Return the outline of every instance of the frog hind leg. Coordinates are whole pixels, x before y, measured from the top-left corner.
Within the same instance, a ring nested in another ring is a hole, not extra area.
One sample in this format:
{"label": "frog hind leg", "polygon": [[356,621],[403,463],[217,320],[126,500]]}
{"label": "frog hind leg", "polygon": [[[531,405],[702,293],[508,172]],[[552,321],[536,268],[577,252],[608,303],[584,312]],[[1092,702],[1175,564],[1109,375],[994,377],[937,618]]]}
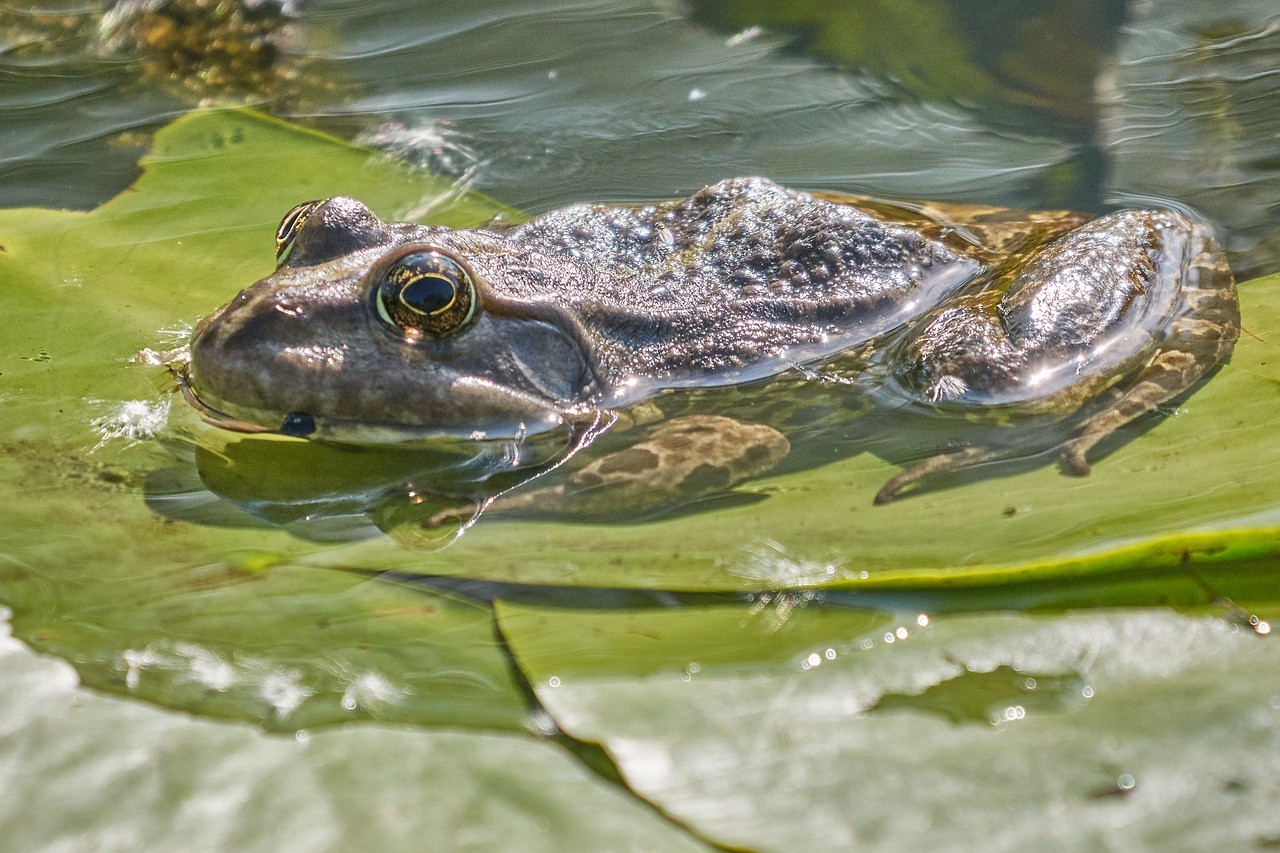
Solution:
{"label": "frog hind leg", "polygon": [[[1111,216],[1139,237],[1136,245],[1151,240],[1150,270],[1163,269],[1171,278],[1172,289],[1161,288],[1153,278],[1130,289],[1135,301],[1151,297],[1150,286],[1168,294],[1160,314],[1167,321],[1154,335],[1139,327],[1118,341],[1110,361],[1084,362],[1079,375],[1050,398],[1025,401],[1026,411],[1042,413],[1079,407],[1089,400],[1109,399],[1106,404],[1082,421],[1062,452],[1063,468],[1075,474],[1089,473],[1088,452],[1123,426],[1184,392],[1229,355],[1239,334],[1239,311],[1234,282],[1222,252],[1206,228],[1173,214],[1135,213]],[[981,332],[975,339],[945,339],[945,323],[932,327],[944,329],[938,336],[926,326],[917,338],[924,342],[943,340],[943,351],[1002,350],[1016,370],[1026,348],[1007,331],[1018,326],[1009,305],[1033,301],[1039,281],[1051,279],[1055,264],[1080,266],[1081,253],[1073,244],[1108,243],[1105,233],[1096,226],[1071,234],[1040,253],[1040,268],[1027,276],[1015,271],[1011,284],[974,296],[970,305],[959,308],[969,316],[954,327]],[[1005,458],[1009,451],[978,444],[930,457],[892,478],[877,494],[875,503],[884,504],[899,496],[905,488],[926,477]],[[961,390],[949,403],[981,409],[982,403],[967,403],[963,391],[999,365],[975,361],[980,369],[962,378],[945,372],[964,359],[938,359],[944,370],[923,373],[931,378],[920,391],[935,402]],[[1112,389],[1107,373],[1136,357],[1127,382]],[[1129,257],[1135,271],[1148,268],[1136,253]],[[926,364],[930,359],[922,347],[914,364]],[[1145,219],[1148,238],[1133,228]],[[1111,254],[1114,261],[1124,260],[1119,254]],[[999,310],[990,310],[999,298]]]}
{"label": "frog hind leg", "polygon": [[1196,226],[1191,240],[1194,256],[1186,268],[1183,288],[1185,311],[1171,326],[1169,333],[1133,382],[1104,408],[1087,418],[1081,426],[1078,435],[1067,444],[1062,453],[1062,463],[1065,470],[1076,475],[1088,475],[1091,469],[1087,456],[1094,447],[1124,426],[1185,392],[1210,370],[1229,356],[1239,335],[1239,308],[1233,277],[1222,251],[1200,226]]}

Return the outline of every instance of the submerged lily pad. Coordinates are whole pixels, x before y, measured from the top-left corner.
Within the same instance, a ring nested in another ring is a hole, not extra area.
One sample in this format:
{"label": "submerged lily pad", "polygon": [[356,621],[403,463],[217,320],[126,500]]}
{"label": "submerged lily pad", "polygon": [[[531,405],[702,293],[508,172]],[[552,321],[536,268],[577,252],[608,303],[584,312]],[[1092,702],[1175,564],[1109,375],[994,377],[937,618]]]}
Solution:
{"label": "submerged lily pad", "polygon": [[1246,330],[1230,363],[1179,405],[1123,431],[1087,478],[1066,477],[1048,456],[1020,474],[987,466],[974,472],[983,479],[922,492],[883,506],[872,506],[872,496],[899,468],[885,459],[900,457],[899,436],[887,436],[853,454],[824,465],[780,473],[738,488],[763,499],[643,523],[602,525],[481,520],[459,541],[438,553],[414,554],[381,539],[331,549],[306,560],[317,565],[392,568],[425,574],[460,575],[512,582],[713,591],[829,586],[857,589],[948,588],[1063,581],[1096,575],[1163,574],[1184,578],[1188,568],[1216,573],[1229,587],[1269,568],[1280,549],[1280,457],[1271,452],[1275,395],[1280,376],[1279,276],[1241,287]]}

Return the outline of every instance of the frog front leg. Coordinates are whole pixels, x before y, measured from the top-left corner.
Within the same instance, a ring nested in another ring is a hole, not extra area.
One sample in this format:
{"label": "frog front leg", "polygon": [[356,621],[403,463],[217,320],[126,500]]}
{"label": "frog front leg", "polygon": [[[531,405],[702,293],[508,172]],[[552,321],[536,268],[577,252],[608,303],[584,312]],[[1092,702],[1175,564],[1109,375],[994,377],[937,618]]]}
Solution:
{"label": "frog front leg", "polygon": [[[521,486],[493,498],[480,508],[486,517],[498,515],[526,518],[627,520],[641,518],[724,492],[745,481],[764,475],[789,453],[790,444],[783,434],[770,427],[721,416],[691,415],[665,420],[650,427],[645,437],[628,447],[602,456],[554,484],[540,487]],[[473,515],[475,508],[440,510],[423,522],[423,527],[437,527],[452,519]]]}
{"label": "frog front leg", "polygon": [[[1063,466],[1072,473],[1087,474],[1089,451],[1121,427],[1182,393],[1228,356],[1239,334],[1239,313],[1234,283],[1222,252],[1204,227],[1172,212],[1128,211],[1101,217],[1062,236],[1025,259],[1015,259],[994,273],[981,289],[966,294],[924,316],[893,357],[903,368],[898,380],[910,394],[941,410],[1007,421],[1033,415],[1083,418],[1063,452]],[[891,479],[876,496],[876,503],[887,502],[924,477],[989,461],[1003,455],[995,446],[973,445],[924,460]]]}

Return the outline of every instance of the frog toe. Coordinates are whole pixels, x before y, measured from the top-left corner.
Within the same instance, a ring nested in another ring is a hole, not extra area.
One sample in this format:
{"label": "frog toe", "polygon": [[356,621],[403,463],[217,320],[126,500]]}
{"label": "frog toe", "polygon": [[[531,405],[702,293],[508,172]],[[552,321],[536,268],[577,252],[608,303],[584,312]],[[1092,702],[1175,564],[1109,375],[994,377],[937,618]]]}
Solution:
{"label": "frog toe", "polygon": [[1082,436],[1070,442],[1063,451],[1061,459],[1062,468],[1067,473],[1077,476],[1088,476],[1092,469],[1087,457],[1087,453],[1101,438],[1086,437]]}
{"label": "frog toe", "polygon": [[932,456],[904,470],[887,481],[872,500],[875,505],[883,505],[891,502],[902,496],[904,490],[922,480],[935,474],[958,471],[998,458],[1000,454],[993,448],[982,446],[966,446]]}

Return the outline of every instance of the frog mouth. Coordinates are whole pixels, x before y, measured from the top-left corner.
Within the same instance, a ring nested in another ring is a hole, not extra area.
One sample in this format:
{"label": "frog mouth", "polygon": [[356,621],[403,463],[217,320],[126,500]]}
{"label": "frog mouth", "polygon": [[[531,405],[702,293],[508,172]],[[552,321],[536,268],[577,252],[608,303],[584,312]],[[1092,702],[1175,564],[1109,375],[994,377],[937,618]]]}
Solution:
{"label": "frog mouth", "polygon": [[200,399],[192,386],[189,365],[171,366],[171,370],[186,401],[205,422],[213,426],[240,433],[265,433],[278,431],[265,426],[238,418],[213,408]]}
{"label": "frog mouth", "polygon": [[[413,442],[456,436],[426,435],[417,427],[406,427],[390,424],[350,426],[344,432],[340,423],[332,421],[319,424],[309,413],[296,411],[283,416],[279,427],[272,427],[229,414],[210,405],[199,397],[193,385],[189,364],[170,364],[169,368],[184,398],[202,420],[212,426],[241,433],[282,435],[297,438],[325,438],[339,441],[361,443]],[[564,425],[569,415],[583,416],[588,409],[562,410],[543,404],[539,410],[545,420],[544,428],[527,430],[533,435]],[[527,403],[536,399],[477,380],[467,384],[468,389],[479,396],[485,394],[518,396]],[[472,432],[469,437],[473,439],[489,437],[482,432]],[[518,434],[524,437],[527,429],[522,421]]]}

